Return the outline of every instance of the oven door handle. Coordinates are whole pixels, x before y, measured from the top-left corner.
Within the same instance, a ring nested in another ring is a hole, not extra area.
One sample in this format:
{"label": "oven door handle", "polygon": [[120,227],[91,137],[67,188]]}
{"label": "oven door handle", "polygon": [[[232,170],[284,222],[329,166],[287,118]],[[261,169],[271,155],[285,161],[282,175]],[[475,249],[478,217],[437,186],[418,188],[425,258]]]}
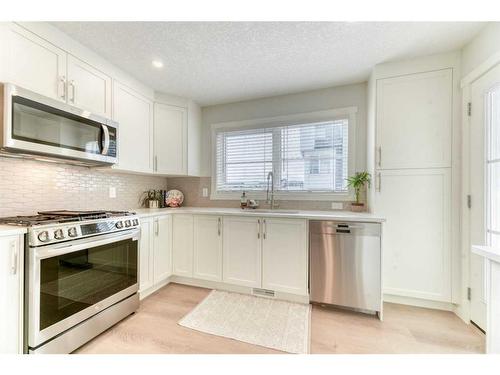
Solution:
{"label": "oven door handle", "polygon": [[81,240],[76,240],[72,242],[61,243],[57,244],[34,248],[35,252],[35,257],[38,259],[43,259],[57,256],[104,245],[124,240],[131,239],[135,241],[139,240],[140,234],[140,230],[133,230],[120,235],[114,234],[100,236],[99,240],[92,236],[92,240],[87,239]]}

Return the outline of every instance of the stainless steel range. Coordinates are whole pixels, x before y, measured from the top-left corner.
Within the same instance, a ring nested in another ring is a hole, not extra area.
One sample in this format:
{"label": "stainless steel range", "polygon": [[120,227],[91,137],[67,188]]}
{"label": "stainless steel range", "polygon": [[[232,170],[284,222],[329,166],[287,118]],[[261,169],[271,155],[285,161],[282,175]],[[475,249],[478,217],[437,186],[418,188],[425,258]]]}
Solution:
{"label": "stainless steel range", "polygon": [[0,223],[5,224],[26,226],[28,230],[25,247],[25,351],[31,353],[69,353],[132,313],[138,308],[138,241],[140,233],[140,220],[135,214],[128,212],[88,211],[54,211],[52,212],[41,212],[37,215],[0,218]]}

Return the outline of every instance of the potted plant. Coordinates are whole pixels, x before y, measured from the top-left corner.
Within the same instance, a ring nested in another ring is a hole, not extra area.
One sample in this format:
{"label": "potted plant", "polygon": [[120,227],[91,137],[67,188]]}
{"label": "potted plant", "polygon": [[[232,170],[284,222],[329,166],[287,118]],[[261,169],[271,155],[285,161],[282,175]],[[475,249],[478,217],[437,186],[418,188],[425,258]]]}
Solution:
{"label": "potted plant", "polygon": [[370,187],[371,180],[371,176],[368,172],[364,171],[362,172],[358,172],[353,176],[347,178],[347,185],[354,189],[355,193],[356,201],[351,203],[351,210],[354,212],[363,212],[365,209],[365,204],[362,202],[360,202],[360,196],[361,190],[365,188],[366,185]]}

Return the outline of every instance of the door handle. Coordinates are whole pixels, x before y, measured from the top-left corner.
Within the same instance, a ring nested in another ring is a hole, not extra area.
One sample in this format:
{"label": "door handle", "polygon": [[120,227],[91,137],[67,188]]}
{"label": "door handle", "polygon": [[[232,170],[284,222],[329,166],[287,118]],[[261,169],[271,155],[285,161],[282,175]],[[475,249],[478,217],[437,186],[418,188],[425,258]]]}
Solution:
{"label": "door handle", "polygon": [[267,226],[266,219],[263,219],[263,239],[266,239],[267,235]]}
{"label": "door handle", "polygon": [[156,172],[158,169],[158,158],[155,154],[154,161],[154,171]]}
{"label": "door handle", "polygon": [[58,82],[58,94],[62,99],[66,99],[66,77],[64,76],[60,76]]}
{"label": "door handle", "polygon": [[74,105],[76,98],[76,87],[74,79],[69,82],[69,85],[71,89],[71,96],[70,100]]}
{"label": "door handle", "polygon": [[16,246],[16,242],[14,241],[12,241],[10,245],[11,251],[11,273],[14,275],[18,274],[17,273],[18,253]]}
{"label": "door handle", "polygon": [[107,126],[103,124],[101,124],[101,126],[104,136],[104,138],[102,146],[102,150],[101,154],[103,155],[107,155],[109,149],[110,141],[110,137],[109,130]]}
{"label": "door handle", "polygon": [[259,219],[257,220],[258,226],[257,238],[260,239],[261,224],[261,220]]}
{"label": "door handle", "polygon": [[155,220],[155,235],[158,236],[159,232],[159,224],[158,220]]}
{"label": "door handle", "polygon": [[221,219],[219,216],[218,221],[218,236],[222,235],[221,234]]}

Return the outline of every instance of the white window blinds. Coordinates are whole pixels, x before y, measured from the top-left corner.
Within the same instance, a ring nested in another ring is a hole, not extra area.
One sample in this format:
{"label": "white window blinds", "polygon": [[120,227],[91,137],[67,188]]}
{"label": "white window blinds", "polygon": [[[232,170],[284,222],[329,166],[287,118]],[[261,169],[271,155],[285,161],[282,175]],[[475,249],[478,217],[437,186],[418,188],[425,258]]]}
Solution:
{"label": "white window blinds", "polygon": [[220,129],[216,131],[216,187],[218,192],[243,191],[257,191],[266,189],[268,172],[274,171],[275,190],[286,192],[347,192],[346,181],[348,170],[348,119],[338,119],[336,120],[285,126],[239,130],[230,130]]}

